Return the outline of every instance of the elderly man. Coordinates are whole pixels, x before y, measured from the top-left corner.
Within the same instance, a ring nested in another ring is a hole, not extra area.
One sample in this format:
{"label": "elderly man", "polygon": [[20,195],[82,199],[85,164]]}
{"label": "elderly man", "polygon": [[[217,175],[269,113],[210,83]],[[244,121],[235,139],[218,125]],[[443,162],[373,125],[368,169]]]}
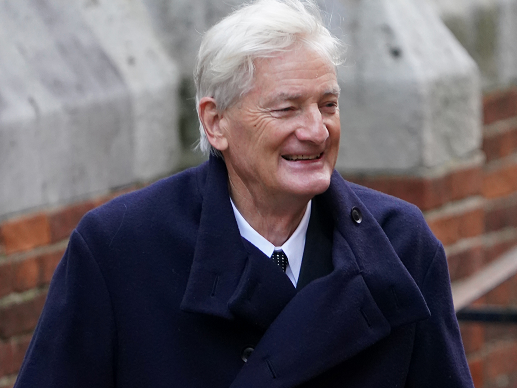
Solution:
{"label": "elderly man", "polygon": [[341,50],[339,42],[323,27],[316,6],[307,0],[260,0],[235,12],[208,31],[201,45],[195,74],[202,149],[211,152],[209,162],[117,199],[87,214],[71,236],[69,247],[53,278],[46,304],[15,387],[241,387],[472,387],[452,305],[446,262],[442,246],[430,232],[418,208],[399,200],[344,181],[334,170],[339,147],[340,131],[336,70]]}

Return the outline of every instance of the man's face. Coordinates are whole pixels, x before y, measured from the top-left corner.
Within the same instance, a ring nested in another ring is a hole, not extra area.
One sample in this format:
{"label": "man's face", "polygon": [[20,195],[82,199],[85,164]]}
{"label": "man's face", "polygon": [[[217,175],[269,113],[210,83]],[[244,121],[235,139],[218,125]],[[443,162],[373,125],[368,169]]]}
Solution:
{"label": "man's face", "polygon": [[230,181],[234,188],[243,188],[257,198],[271,200],[284,200],[288,197],[307,200],[324,191],[328,188],[339,150],[340,126],[338,100],[339,89],[334,68],[329,62],[311,50],[300,47],[272,58],[257,60],[253,89],[238,102],[223,113],[220,124],[227,142],[222,151],[228,169]]}

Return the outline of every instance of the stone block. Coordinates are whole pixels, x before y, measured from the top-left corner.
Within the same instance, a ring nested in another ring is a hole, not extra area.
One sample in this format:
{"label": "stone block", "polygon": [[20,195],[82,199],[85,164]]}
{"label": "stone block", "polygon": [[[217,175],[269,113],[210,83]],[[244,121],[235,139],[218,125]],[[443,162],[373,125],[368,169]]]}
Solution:
{"label": "stone block", "polygon": [[124,1],[62,1],[10,0],[0,3],[0,58],[9,58],[0,62],[0,189],[0,218],[29,209],[66,202],[100,193],[141,180],[152,180],[176,169],[180,153],[177,130],[176,95],[179,77],[176,65],[164,51],[147,18],[147,14],[138,0]]}
{"label": "stone block", "polygon": [[192,79],[193,66],[201,40],[203,34],[211,27],[237,7],[245,2],[245,0],[227,0],[223,1],[201,0],[142,0],[147,8],[152,19],[156,31],[170,55],[177,59],[182,73],[186,78]]}
{"label": "stone block", "polygon": [[349,0],[333,1],[327,0],[326,7],[342,18],[333,17],[331,28],[348,44],[347,63],[338,71],[342,90],[340,109],[342,128],[341,149],[337,167],[344,172],[414,172],[437,167],[455,160],[466,158],[481,146],[480,108],[481,104],[477,66],[439,18],[437,13],[427,3],[408,0],[368,0],[359,2]]}
{"label": "stone block", "polygon": [[[367,171],[401,171],[438,166],[456,158],[462,158],[479,147],[480,141],[478,76],[476,66],[442,23],[436,13],[429,7],[412,0],[369,0],[360,2],[348,0],[319,0],[331,29],[349,45],[347,64],[340,69],[340,82],[343,91],[341,101],[342,139],[338,169],[345,173]],[[214,2],[206,0],[180,0],[172,2],[167,0],[143,0],[153,19],[157,33],[171,54],[179,58],[183,78],[190,80],[193,63],[203,33],[218,20],[245,1]]]}
{"label": "stone block", "polygon": [[475,60],[481,71],[483,89],[489,90],[517,82],[517,28],[517,0],[432,0],[432,1],[445,23]]}
{"label": "stone block", "polygon": [[118,69],[131,96],[134,153],[133,172],[137,179],[149,180],[166,174],[178,166],[181,155],[177,125],[177,98],[180,76],[177,64],[169,58],[180,58],[181,54],[177,52],[168,54],[154,30],[154,24],[144,3],[139,0],[121,0],[91,1],[82,7],[82,11],[86,22],[102,47]]}

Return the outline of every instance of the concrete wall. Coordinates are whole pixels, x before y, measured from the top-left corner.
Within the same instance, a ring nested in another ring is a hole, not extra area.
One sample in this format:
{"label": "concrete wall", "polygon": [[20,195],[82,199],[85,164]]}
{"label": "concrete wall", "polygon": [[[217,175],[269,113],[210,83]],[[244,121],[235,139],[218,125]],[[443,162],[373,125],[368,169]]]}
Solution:
{"label": "concrete wall", "polygon": [[139,1],[76,1],[7,0],[0,2],[0,121],[0,219],[31,209],[58,204],[100,193],[141,180],[149,180],[168,173],[178,165],[181,154],[178,138],[176,105],[178,97],[179,71],[175,62],[166,52],[156,36],[146,10]]}
{"label": "concrete wall", "polygon": [[[320,4],[332,31],[348,44],[347,63],[339,69],[340,82],[344,91],[340,104],[343,134],[338,168],[344,172],[403,172],[416,174],[429,173],[429,169],[448,163],[453,163],[472,157],[481,144],[480,88],[479,75],[475,63],[440,20],[437,12],[422,1],[408,0],[321,0]],[[202,33],[242,1],[238,0],[216,3],[200,0],[186,1],[145,1],[163,43],[170,53],[178,57],[185,85],[189,85],[195,54]],[[192,125],[185,129],[196,136],[197,125]],[[185,104],[183,111],[193,111],[193,105]],[[195,116],[190,115],[190,123],[195,122]]]}
{"label": "concrete wall", "polygon": [[[191,149],[198,135],[190,71],[202,33],[242,1],[171,0],[73,0],[69,2],[29,0],[6,0],[0,4],[0,56],[11,60],[0,63],[0,178],[4,184],[0,188],[0,220],[29,210],[76,200],[136,182],[150,181],[203,159]],[[481,143],[480,88],[490,89],[516,80],[517,56],[516,40],[517,0],[433,1],[434,9],[423,0],[321,0],[320,5],[326,10],[330,28],[348,44],[347,63],[339,69],[339,77],[344,91],[341,104],[343,134],[338,168],[345,173],[433,175],[441,168],[475,158]],[[461,43],[445,28],[439,14]],[[481,72],[481,79],[474,62],[467,52],[476,60]]]}
{"label": "concrete wall", "polygon": [[477,69],[475,63],[443,24],[434,11],[424,2],[405,0],[365,0],[360,2],[352,1],[337,1],[326,6],[331,9],[339,8],[340,19],[334,18],[334,30],[342,30],[341,36],[349,45],[347,64],[339,71],[343,91],[340,103],[343,132],[338,168],[345,173],[407,173],[419,175],[424,174],[437,167],[471,157],[480,147],[481,141],[480,89]]}
{"label": "concrete wall", "polygon": [[481,72],[483,89],[487,91],[503,87],[509,84],[517,84],[517,2],[513,0],[432,0],[435,8],[447,26],[466,49],[479,66]]}

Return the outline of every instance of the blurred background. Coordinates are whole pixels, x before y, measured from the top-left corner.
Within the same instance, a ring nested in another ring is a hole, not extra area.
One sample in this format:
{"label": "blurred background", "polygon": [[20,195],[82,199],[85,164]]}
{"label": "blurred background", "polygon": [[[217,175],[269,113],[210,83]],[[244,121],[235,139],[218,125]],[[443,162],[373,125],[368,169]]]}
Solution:
{"label": "blurred background", "polygon": [[[66,247],[69,235],[84,213],[122,193],[130,191],[205,160],[194,148],[198,133],[192,77],[193,64],[202,33],[243,1],[233,0],[0,0],[0,388],[12,387],[44,302],[51,276]],[[347,44],[346,61],[337,71],[342,90],[340,105],[342,130],[340,156],[336,168],[345,178],[404,199],[419,206],[432,229],[445,246],[463,340],[476,388],[517,386],[517,0],[321,0],[320,4],[329,28]]]}

